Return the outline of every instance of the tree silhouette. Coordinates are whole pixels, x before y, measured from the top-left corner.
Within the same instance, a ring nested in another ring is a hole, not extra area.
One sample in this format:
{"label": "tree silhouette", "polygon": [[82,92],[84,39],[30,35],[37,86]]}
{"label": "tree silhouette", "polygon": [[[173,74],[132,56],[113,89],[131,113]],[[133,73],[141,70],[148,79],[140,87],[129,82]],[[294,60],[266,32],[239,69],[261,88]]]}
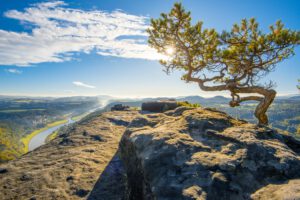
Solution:
{"label": "tree silhouette", "polygon": [[176,3],[173,8],[168,14],[162,13],[160,18],[151,20],[151,27],[148,29],[149,37],[148,41],[150,46],[154,48],[168,57],[159,61],[165,67],[165,71],[169,73],[174,70],[180,70],[184,72],[182,79],[188,82],[196,82],[203,91],[230,91],[232,98],[229,104],[231,107],[239,106],[241,102],[252,100],[259,102],[255,111],[255,115],[260,125],[268,125],[268,119],[266,112],[276,96],[276,91],[271,88],[274,86],[273,82],[263,85],[258,82],[275,68],[276,64],[294,55],[294,50],[295,46],[300,44],[300,32],[290,30],[285,28],[281,21],[277,21],[275,25],[270,27],[270,32],[266,34],[258,29],[258,24],[253,17],[249,20],[243,19],[240,24],[234,24],[231,30],[219,33],[214,29],[206,29],[202,27],[203,22],[200,21],[192,26],[190,12],[185,11],[183,7],[180,3]]}

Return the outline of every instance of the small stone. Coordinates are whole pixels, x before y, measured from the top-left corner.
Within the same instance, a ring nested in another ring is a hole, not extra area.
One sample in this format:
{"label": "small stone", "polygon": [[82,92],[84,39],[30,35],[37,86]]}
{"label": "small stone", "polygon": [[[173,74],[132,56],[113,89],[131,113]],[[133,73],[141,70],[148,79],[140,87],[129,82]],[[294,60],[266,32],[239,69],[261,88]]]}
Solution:
{"label": "small stone", "polygon": [[102,136],[96,135],[91,135],[91,138],[96,141],[102,141],[104,140],[100,137]]}
{"label": "small stone", "polygon": [[3,174],[8,172],[9,171],[5,168],[0,168],[0,174]]}
{"label": "small stone", "polygon": [[63,140],[58,144],[66,146],[71,145],[75,144],[74,143],[73,140],[72,140],[69,138],[63,138]]}
{"label": "small stone", "polygon": [[31,177],[29,175],[25,174],[21,176],[20,179],[22,181],[26,181],[30,180]]}
{"label": "small stone", "polygon": [[82,135],[85,136],[89,135],[87,134],[89,133],[85,130],[84,130]]}
{"label": "small stone", "polygon": [[69,176],[66,178],[66,182],[67,180],[68,182],[73,180],[74,179],[73,176]]}

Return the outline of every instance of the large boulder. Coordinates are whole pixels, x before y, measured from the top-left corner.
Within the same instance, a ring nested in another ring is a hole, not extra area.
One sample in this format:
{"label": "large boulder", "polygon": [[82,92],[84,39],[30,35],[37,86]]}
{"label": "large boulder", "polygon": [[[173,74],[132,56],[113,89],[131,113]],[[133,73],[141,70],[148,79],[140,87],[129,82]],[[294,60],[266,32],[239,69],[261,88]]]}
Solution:
{"label": "large boulder", "polygon": [[168,100],[170,101],[165,100],[163,101],[151,101],[142,103],[142,111],[157,112],[164,112],[166,111],[176,109],[174,108],[178,107],[177,102],[173,100]]}
{"label": "large boulder", "polygon": [[[241,121],[236,120],[221,112],[201,108],[191,109],[180,107],[175,110],[164,113],[151,114],[138,116],[129,125],[120,143],[121,157],[124,162],[127,173],[128,183],[127,199],[164,199],[250,199],[284,199],[285,194],[290,199],[300,199],[299,189],[300,185],[300,180],[292,180],[300,177],[300,145],[299,141],[287,136],[282,135],[268,128],[263,128]],[[274,190],[279,194],[273,194],[269,192]]]}

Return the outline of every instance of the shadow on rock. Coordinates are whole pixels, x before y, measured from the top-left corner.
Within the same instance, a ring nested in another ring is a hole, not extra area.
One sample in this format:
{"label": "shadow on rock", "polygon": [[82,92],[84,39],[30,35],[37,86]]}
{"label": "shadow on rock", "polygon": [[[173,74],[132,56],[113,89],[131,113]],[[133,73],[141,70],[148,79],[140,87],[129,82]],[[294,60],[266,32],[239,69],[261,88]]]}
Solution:
{"label": "shadow on rock", "polygon": [[125,199],[126,185],[126,174],[123,163],[119,157],[118,152],[117,152],[112,159],[108,164],[98,179],[91,192],[87,199],[90,200],[102,200],[106,199],[113,200],[118,200]]}

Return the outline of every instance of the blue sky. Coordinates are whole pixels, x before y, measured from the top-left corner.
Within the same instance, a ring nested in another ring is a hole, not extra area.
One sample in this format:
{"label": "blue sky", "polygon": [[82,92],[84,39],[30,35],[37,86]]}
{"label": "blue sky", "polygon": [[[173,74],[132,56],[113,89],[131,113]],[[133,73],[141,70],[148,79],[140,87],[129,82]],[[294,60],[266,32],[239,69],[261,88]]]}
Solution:
{"label": "blue sky", "polygon": [[[160,56],[145,44],[146,36],[144,30],[149,23],[149,19],[158,17],[161,12],[168,12],[172,7],[175,1],[159,0],[115,0],[105,1],[93,0],[85,1],[81,0],[67,1],[0,0],[0,94],[42,96],[99,95],[103,94],[124,97],[175,96],[193,95],[212,96],[228,93],[209,93],[200,91],[196,84],[187,84],[180,80],[180,73],[176,72],[168,76],[163,71],[157,60]],[[239,22],[243,18],[255,17],[263,30],[267,31],[269,26],[280,18],[289,29],[300,30],[300,1],[296,0],[247,0],[243,1],[237,0],[224,1],[220,0],[183,0],[182,2],[186,9],[192,12],[193,21],[203,20],[206,28],[215,28],[220,31],[231,27],[233,23]],[[298,93],[296,88],[297,80],[300,76],[300,49],[296,48],[296,56],[279,64],[276,70],[263,81],[272,80],[277,83],[276,89],[280,95],[294,94]]]}

